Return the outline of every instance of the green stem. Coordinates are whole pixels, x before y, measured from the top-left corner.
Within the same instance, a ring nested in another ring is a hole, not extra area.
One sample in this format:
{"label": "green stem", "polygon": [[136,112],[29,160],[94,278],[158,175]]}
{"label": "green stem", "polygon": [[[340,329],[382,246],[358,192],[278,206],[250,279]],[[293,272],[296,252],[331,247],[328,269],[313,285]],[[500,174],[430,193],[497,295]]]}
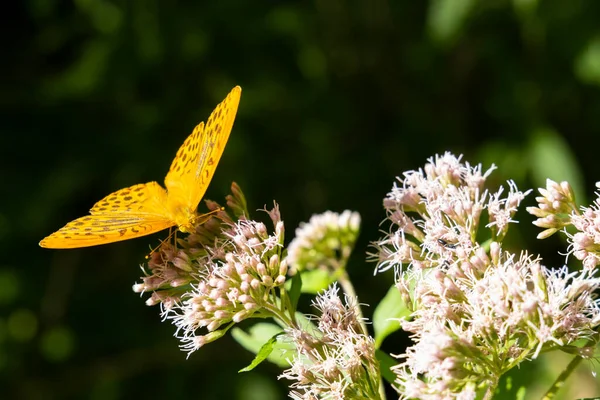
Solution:
{"label": "green stem", "polygon": [[[338,280],[343,290],[346,295],[352,298],[358,299],[352,283],[349,278],[349,277],[345,268],[338,269],[338,271],[342,272],[338,274]],[[365,323],[364,318],[361,307],[357,303],[357,314],[358,320],[364,335],[369,337],[369,334]],[[385,390],[381,376],[379,378],[379,396],[381,400],[386,400]]]}
{"label": "green stem", "polygon": [[569,364],[565,369],[558,377],[553,384],[544,395],[541,400],[546,400],[554,398],[559,389],[563,386],[566,380],[573,372],[577,367],[583,359],[581,356],[576,356]]}
{"label": "green stem", "polygon": [[[339,274],[338,281],[346,295],[352,298],[358,299],[355,291],[353,286],[345,269],[340,269],[341,273]],[[364,317],[360,305],[357,305],[357,317],[364,335],[368,336],[369,334],[366,325],[364,321]]]}
{"label": "green stem", "polygon": [[276,307],[269,303],[263,304],[263,308],[273,314],[273,316],[278,324],[284,328],[289,327],[293,327],[294,325],[293,321],[285,315],[285,313],[280,310]]}
{"label": "green stem", "polygon": [[483,400],[490,400],[492,399],[495,392],[498,384],[499,382],[498,378],[495,378],[488,387],[484,396]]}
{"label": "green stem", "polygon": [[[541,400],[546,400],[554,398],[559,389],[563,386],[566,380],[575,370],[584,358],[585,357],[580,356],[576,356],[569,364],[565,369],[557,378],[553,384],[544,395]],[[595,329],[596,334],[585,343],[581,349],[590,348],[594,348],[598,341],[598,331],[600,328]]]}
{"label": "green stem", "polygon": [[[282,313],[289,311],[289,317],[291,322],[291,326],[296,326],[296,318],[295,311],[292,306],[290,298],[284,286],[281,286],[279,290],[280,290],[280,306]],[[277,297],[274,293],[272,297]]]}

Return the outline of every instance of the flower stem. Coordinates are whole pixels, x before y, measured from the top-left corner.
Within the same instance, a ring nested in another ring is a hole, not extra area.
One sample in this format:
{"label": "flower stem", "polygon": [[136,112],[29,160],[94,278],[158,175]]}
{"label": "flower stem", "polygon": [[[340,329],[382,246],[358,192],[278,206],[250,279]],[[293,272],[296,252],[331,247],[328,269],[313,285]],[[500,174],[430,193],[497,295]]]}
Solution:
{"label": "flower stem", "polygon": [[490,384],[487,389],[483,399],[486,400],[490,400],[492,399],[497,387],[499,381],[498,378],[495,378]]}
{"label": "flower stem", "polygon": [[[348,297],[353,298],[358,298],[355,291],[352,283],[349,278],[349,277],[345,269],[341,269],[338,277],[338,281],[340,284],[344,292]],[[368,331],[365,323],[363,313],[359,304],[357,307],[357,317],[364,335],[368,335]]]}
{"label": "flower stem", "polygon": [[559,389],[563,386],[566,380],[572,373],[577,367],[583,359],[582,357],[576,356],[569,364],[565,369],[557,378],[553,384],[544,395],[541,400],[546,400],[554,398]]}
{"label": "flower stem", "polygon": [[[345,268],[339,269],[338,281],[342,288],[345,294],[350,297],[358,299],[352,283],[349,277]],[[359,322],[364,335],[368,336],[369,334],[365,322],[360,303],[357,303],[357,318]],[[386,400],[385,390],[381,376],[379,378],[379,386],[378,390],[379,394],[379,398],[382,400]]]}
{"label": "flower stem", "polygon": [[262,305],[264,309],[271,313],[277,323],[283,328],[287,328],[295,326],[294,322],[289,318],[285,314],[285,313],[280,310],[272,305],[268,303]]}

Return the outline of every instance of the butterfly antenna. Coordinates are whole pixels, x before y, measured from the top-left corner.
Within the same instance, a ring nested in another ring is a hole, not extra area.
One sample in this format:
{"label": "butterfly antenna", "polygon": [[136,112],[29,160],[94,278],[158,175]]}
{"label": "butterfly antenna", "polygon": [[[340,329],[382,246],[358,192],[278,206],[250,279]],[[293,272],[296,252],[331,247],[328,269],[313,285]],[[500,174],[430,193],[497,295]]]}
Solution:
{"label": "butterfly antenna", "polygon": [[159,244],[155,247],[151,249],[151,250],[145,257],[146,260],[149,260],[152,255],[153,254],[166,242],[168,242],[172,237],[176,236],[178,229],[169,228],[169,234],[166,239],[160,240]]}
{"label": "butterfly antenna", "polygon": [[[225,208],[221,206],[214,210],[212,210],[204,214],[198,215],[194,220],[194,225],[197,226],[201,225],[208,221],[213,215],[225,210]],[[218,215],[214,215],[217,217],[218,219]]]}

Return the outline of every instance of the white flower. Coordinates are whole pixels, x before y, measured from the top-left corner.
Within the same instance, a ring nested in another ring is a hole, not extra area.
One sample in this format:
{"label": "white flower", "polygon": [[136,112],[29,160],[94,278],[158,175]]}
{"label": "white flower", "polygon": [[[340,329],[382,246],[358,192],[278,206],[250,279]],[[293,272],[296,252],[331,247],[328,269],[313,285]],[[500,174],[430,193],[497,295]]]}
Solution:
{"label": "white flower", "polygon": [[375,358],[374,339],[363,334],[359,324],[356,300],[346,296],[345,303],[339,298],[337,285],[333,285],[327,290],[321,293],[313,304],[319,310],[318,323],[319,331],[311,332],[294,329],[287,330],[287,338],[295,345],[297,352],[290,365],[279,377],[293,381],[290,397],[297,399],[380,399],[377,391],[379,375],[378,364]]}
{"label": "white flower", "polygon": [[328,268],[334,270],[344,267],[347,260],[350,255],[359,232],[360,222],[360,214],[346,210],[340,214],[329,211],[311,217],[308,223],[301,223],[300,227],[296,229],[296,236],[288,246],[288,261],[295,270],[308,270],[318,268]]}
{"label": "white flower", "polygon": [[[182,296],[182,300],[175,305],[163,311],[163,317],[171,320],[177,328],[177,336],[181,339],[183,349],[191,353],[203,345],[219,338],[235,323],[243,321],[265,306],[273,289],[281,286],[285,283],[287,272],[287,261],[281,257],[283,238],[283,228],[276,229],[274,234],[269,234],[265,225],[260,222],[242,220],[233,225],[227,236],[231,245],[224,255],[224,259],[218,259],[211,262],[207,269],[197,276],[197,282]],[[281,221],[273,221],[277,227]],[[203,329],[205,333],[197,332]]]}

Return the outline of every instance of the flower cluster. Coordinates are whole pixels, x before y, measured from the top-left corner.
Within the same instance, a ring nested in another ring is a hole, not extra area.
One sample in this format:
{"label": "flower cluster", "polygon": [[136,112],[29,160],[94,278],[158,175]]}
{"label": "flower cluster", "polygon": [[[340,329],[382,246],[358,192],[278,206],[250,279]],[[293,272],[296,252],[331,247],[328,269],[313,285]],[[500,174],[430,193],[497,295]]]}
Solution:
{"label": "flower cluster", "polygon": [[539,218],[532,223],[537,226],[546,229],[538,235],[538,239],[543,239],[552,235],[570,224],[570,216],[571,212],[576,212],[574,192],[568,182],[558,183],[548,179],[546,183],[546,188],[542,188],[538,189],[541,195],[535,198],[539,207],[528,207],[526,211]]}
{"label": "flower cluster", "polygon": [[[401,397],[426,399],[475,398],[477,390],[483,388],[493,392],[501,375],[526,359],[535,358],[541,351],[571,345],[579,339],[589,339],[600,322],[600,305],[593,292],[600,287],[600,281],[587,272],[569,273],[567,269],[550,270],[542,266],[537,258],[524,254],[520,257],[502,250],[502,241],[520,204],[527,193],[520,192],[512,181],[505,196],[502,188],[492,194],[483,188],[492,168],[482,175],[481,166],[473,167],[450,154],[429,160],[424,169],[405,173],[400,186],[395,185],[384,201],[392,227],[390,233],[376,244],[379,271],[394,268],[398,274],[397,287],[413,312],[411,321],[402,321],[402,328],[412,333],[414,342],[401,357],[401,363],[395,367],[397,389]],[[490,237],[483,246],[476,239],[481,237]],[[563,210],[557,202],[553,207]],[[487,220],[485,226],[479,223],[483,219]]]}
{"label": "flower cluster", "polygon": [[293,328],[287,330],[287,337],[295,345],[296,353],[291,362],[291,367],[279,376],[293,381],[290,397],[297,400],[320,399],[381,399],[378,392],[379,382],[379,371],[373,339],[362,331],[356,298],[346,296],[344,302],[338,297],[338,287],[334,285],[319,295],[313,305],[320,311],[317,320],[318,329],[304,328],[306,329]]}
{"label": "flower cluster", "polygon": [[[569,253],[582,262],[584,269],[570,273],[567,267],[547,269],[539,258],[526,252],[512,253],[502,247],[525,195],[513,182],[492,192],[484,186],[495,166],[483,172],[481,164],[474,166],[449,153],[431,158],[422,169],[405,172],[383,201],[390,227],[388,234],[373,245],[377,271],[395,270],[396,286],[411,315],[399,325],[412,336],[413,344],[400,354],[391,379],[400,399],[491,399],[501,377],[511,369],[545,351],[559,349],[579,355],[579,359],[591,358],[600,323],[599,279],[596,267],[600,262],[600,192],[591,207],[576,207],[574,193],[568,184],[549,181],[537,199],[538,205],[527,210],[538,218],[534,223],[545,230],[537,236],[542,239],[562,230],[569,238]],[[290,397],[297,400],[336,399],[385,399],[379,361],[374,355],[383,335],[374,340],[368,332],[346,265],[359,233],[360,217],[357,212],[325,212],[300,225],[287,249],[284,245],[284,225],[277,205],[267,212],[273,227],[249,218],[243,193],[235,183],[227,199],[228,213],[215,202],[207,202],[211,213],[200,217],[196,230],[188,236],[165,242],[151,254],[142,281],[134,286],[135,292],[151,292],[147,305],[161,304],[162,316],[175,324],[183,349],[190,353],[223,336],[234,325],[251,317],[276,319],[280,330],[260,351],[257,363],[269,356],[277,341],[292,343],[285,354],[290,365],[280,376],[291,381]],[[312,324],[296,311],[300,292],[316,293],[336,280],[312,302],[319,312]],[[374,313],[376,335],[382,319],[378,315]],[[388,310],[393,301],[380,308]],[[341,286],[345,296],[337,295]],[[570,226],[576,233],[566,233]]]}
{"label": "flower cluster", "polygon": [[[274,234],[269,234],[265,225],[260,222],[242,220],[236,223],[227,235],[231,243],[231,249],[226,252],[223,260],[215,260],[199,277],[192,290],[185,293],[181,302],[164,313],[165,318],[173,320],[178,329],[178,335],[183,343],[183,348],[191,352],[196,350],[206,343],[218,338],[234,324],[238,323],[274,303],[274,290],[285,283],[287,272],[287,261],[281,257],[283,242],[283,223],[279,218],[279,214],[276,209],[272,213],[275,230]],[[209,334],[204,335],[197,332],[205,327]],[[228,324],[218,335],[213,332]]]}
{"label": "flower cluster", "polygon": [[[231,247],[231,243],[226,234],[234,226],[234,222],[230,215],[218,204],[212,201],[205,201],[210,212],[200,218],[204,221],[196,226],[196,230],[183,238],[177,238],[177,231],[169,237],[175,237],[175,241],[166,240],[148,256],[147,268],[142,268],[144,275],[141,279],[141,283],[137,283],[133,287],[134,292],[141,293],[151,292],[151,296],[145,303],[150,306],[160,304],[162,308],[168,310],[181,301],[181,297],[186,291],[207,269],[213,260],[225,260],[225,254]],[[245,198],[238,185],[233,183],[231,188],[232,192],[226,199],[228,207],[236,218],[244,219],[247,214]]]}
{"label": "flower cluster", "polygon": [[197,227],[195,232],[173,243],[165,241],[150,257],[148,264],[149,271],[133,289],[137,292],[151,291],[152,295],[147,301],[148,306],[161,303],[163,318],[171,320],[177,328],[177,335],[182,342],[182,348],[190,353],[204,345],[221,337],[232,325],[252,316],[263,316],[269,313],[268,308],[277,304],[276,289],[281,288],[286,281],[287,261],[283,256],[284,228],[277,205],[268,212],[275,231],[270,233],[264,223],[245,219],[245,202],[241,190],[234,184],[232,188],[233,195],[227,198],[228,206],[239,219],[235,223],[218,204],[211,202],[207,203],[213,215]]}
{"label": "flower cluster", "polygon": [[330,211],[317,215],[313,215],[308,223],[301,223],[300,227],[296,229],[296,235],[288,247],[288,257],[290,264],[294,268],[293,272],[320,268],[333,271],[343,268],[352,251],[359,232],[360,220],[360,214],[346,210],[340,214]]}
{"label": "flower cluster", "polygon": [[473,392],[482,383],[495,384],[494,380],[524,360],[537,357],[540,351],[569,346],[579,339],[590,339],[595,333],[592,328],[600,324],[600,305],[592,293],[600,285],[600,280],[589,276],[587,271],[569,273],[566,267],[556,270],[546,269],[530,256],[524,255],[517,259],[512,254],[504,253],[498,265],[490,266],[479,280],[469,277],[454,279],[440,270],[433,271],[418,284],[418,290],[428,294],[420,297],[426,301],[413,314],[413,320],[402,322],[403,330],[413,332],[416,344],[404,354],[404,362],[395,367],[398,387],[403,397],[424,399],[457,398]]}
{"label": "flower cluster", "polygon": [[[539,234],[537,238],[546,238],[562,229],[566,232],[569,243],[569,254],[573,254],[578,260],[582,261],[583,266],[588,269],[594,269],[600,262],[600,192],[596,192],[596,198],[590,207],[581,206],[577,208],[573,191],[567,181],[558,183],[548,179],[546,188],[539,188],[540,196],[535,198],[539,207],[528,207],[527,211],[539,218],[533,224],[546,229]],[[565,230],[570,224],[578,231],[572,234]],[[595,185],[600,189],[600,182]]]}
{"label": "flower cluster", "polygon": [[376,244],[378,250],[376,254],[379,272],[392,268],[398,269],[404,264],[410,264],[414,270],[450,264],[449,261],[469,262],[470,255],[476,252],[479,245],[476,241],[482,213],[487,210],[491,240],[501,240],[504,236],[520,202],[527,193],[519,192],[513,182],[509,183],[510,190],[505,199],[501,198],[504,188],[491,195],[483,187],[486,179],[495,167],[483,173],[480,165],[474,167],[460,162],[460,158],[447,153],[429,161],[423,170],[404,172],[404,179],[398,179],[402,186],[395,183],[391,191],[384,200],[384,207],[392,224],[390,234]]}

